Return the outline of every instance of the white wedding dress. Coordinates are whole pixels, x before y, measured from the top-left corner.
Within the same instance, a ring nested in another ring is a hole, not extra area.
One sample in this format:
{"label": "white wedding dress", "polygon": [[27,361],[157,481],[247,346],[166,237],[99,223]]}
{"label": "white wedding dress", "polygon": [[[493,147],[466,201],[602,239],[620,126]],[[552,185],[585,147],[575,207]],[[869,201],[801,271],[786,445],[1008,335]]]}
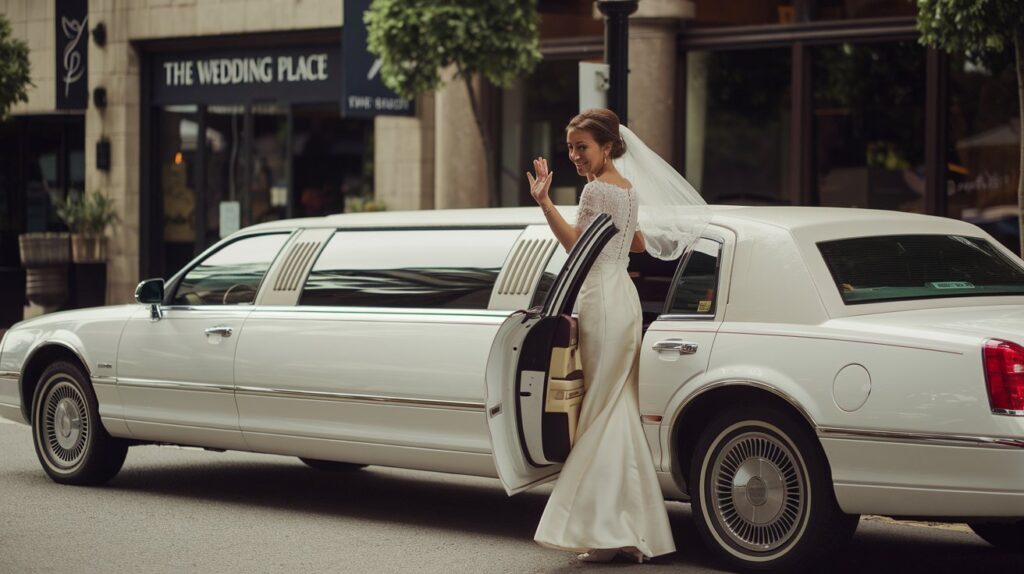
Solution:
{"label": "white wedding dress", "polygon": [[629,247],[637,226],[638,206],[636,191],[595,180],[587,184],[581,197],[576,224],[582,230],[600,213],[608,213],[619,231],[602,250],[582,286],[577,302],[579,318],[579,345],[586,389],[578,424],[576,441],[565,463],[539,523],[534,540],[547,547],[578,552],[600,549],[634,547],[650,558],[675,551],[663,496],[656,476],[653,460],[641,425],[638,403],[638,374],[642,315],[638,294],[627,273]]}

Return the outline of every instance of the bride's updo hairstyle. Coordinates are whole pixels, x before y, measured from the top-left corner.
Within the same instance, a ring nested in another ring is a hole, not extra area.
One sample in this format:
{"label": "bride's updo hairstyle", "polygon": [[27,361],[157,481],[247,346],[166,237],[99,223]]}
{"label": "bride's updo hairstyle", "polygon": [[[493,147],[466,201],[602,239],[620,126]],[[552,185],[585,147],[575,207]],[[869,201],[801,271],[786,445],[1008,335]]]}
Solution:
{"label": "bride's updo hairstyle", "polygon": [[606,144],[611,143],[610,157],[613,159],[621,157],[625,152],[625,146],[619,131],[619,118],[613,111],[603,108],[592,108],[584,111],[572,118],[566,127],[566,131],[574,130],[582,130],[590,133],[596,142],[602,147]]}

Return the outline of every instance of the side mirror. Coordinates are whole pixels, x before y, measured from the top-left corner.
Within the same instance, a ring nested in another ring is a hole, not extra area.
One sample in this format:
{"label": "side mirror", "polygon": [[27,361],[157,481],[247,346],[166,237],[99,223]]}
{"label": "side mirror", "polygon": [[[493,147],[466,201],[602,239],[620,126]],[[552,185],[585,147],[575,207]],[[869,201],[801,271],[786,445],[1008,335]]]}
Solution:
{"label": "side mirror", "polygon": [[151,319],[155,321],[162,318],[160,307],[163,301],[164,295],[164,281],[161,277],[142,281],[138,285],[135,291],[135,298],[137,302],[151,305]]}

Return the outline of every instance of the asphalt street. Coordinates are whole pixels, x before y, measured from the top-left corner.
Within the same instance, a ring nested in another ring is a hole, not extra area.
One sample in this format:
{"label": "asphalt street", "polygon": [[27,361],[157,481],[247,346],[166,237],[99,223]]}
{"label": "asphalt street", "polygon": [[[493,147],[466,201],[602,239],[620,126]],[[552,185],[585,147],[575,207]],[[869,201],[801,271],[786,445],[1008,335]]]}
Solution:
{"label": "asphalt street", "polygon": [[[242,453],[217,453],[150,446],[132,448],[123,471],[105,488],[64,487],[48,480],[38,465],[28,427],[0,420],[0,572],[12,574],[61,571],[146,573],[153,572],[338,572],[499,573],[604,571],[667,572],[723,572],[697,539],[688,504],[669,503],[669,513],[678,551],[642,566],[617,563],[606,565],[581,564],[571,554],[543,549],[531,540],[549,490],[547,486],[509,499],[496,480],[376,467],[339,475],[310,469],[292,458]],[[816,570],[831,572],[1024,572],[1024,556],[997,551],[960,526],[932,527],[865,517],[851,545]]]}

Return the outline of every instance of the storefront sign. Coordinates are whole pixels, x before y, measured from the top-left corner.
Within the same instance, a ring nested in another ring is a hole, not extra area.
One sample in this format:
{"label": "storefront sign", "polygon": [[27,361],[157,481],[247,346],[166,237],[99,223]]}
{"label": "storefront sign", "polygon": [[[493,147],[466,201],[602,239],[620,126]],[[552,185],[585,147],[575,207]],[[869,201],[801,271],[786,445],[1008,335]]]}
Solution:
{"label": "storefront sign", "polygon": [[151,75],[153,82],[153,101],[157,104],[180,104],[237,103],[255,99],[294,102],[320,102],[336,100],[341,84],[341,64],[336,46],[239,51],[196,54],[167,54],[155,58]]}
{"label": "storefront sign", "polygon": [[367,48],[367,29],[362,17],[372,0],[345,0],[342,49],[345,63],[341,108],[343,116],[368,118],[380,115],[414,115],[413,101],[402,98],[385,86],[379,74],[380,63],[376,55],[369,52]]}
{"label": "storefront sign", "polygon": [[88,100],[87,77],[88,9],[88,0],[54,0],[56,5],[56,69],[57,73],[56,90],[56,108],[64,110],[73,109],[86,109]]}

